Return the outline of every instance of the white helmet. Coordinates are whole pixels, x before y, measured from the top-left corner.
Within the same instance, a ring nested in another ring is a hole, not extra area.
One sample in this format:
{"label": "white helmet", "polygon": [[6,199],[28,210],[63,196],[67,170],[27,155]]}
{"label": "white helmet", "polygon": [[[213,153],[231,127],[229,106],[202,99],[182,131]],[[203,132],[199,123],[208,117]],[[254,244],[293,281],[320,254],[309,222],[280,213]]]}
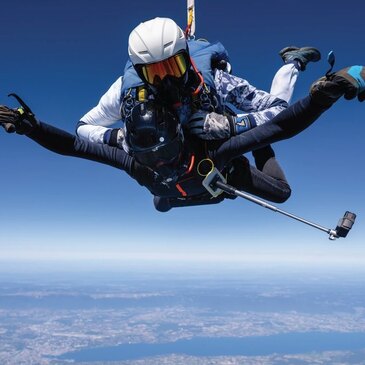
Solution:
{"label": "white helmet", "polygon": [[133,65],[155,63],[166,59],[176,54],[181,51],[187,51],[187,42],[183,31],[172,19],[166,18],[156,18],[140,24],[131,32],[129,38],[128,51],[130,59]]}

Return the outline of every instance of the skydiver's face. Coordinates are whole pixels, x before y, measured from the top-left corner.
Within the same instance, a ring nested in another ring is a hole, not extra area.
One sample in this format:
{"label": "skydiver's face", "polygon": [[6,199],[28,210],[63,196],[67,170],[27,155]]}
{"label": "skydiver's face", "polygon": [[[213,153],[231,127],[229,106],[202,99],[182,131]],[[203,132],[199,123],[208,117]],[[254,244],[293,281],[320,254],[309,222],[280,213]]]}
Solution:
{"label": "skydiver's face", "polygon": [[182,51],[164,60],[148,64],[136,64],[134,67],[139,76],[149,85],[156,95],[164,104],[169,105],[173,104],[179,101],[181,97],[181,93],[184,92],[190,66],[190,58],[188,52]]}
{"label": "skydiver's face", "polygon": [[158,100],[165,105],[171,106],[179,102],[181,102],[182,98],[185,93],[185,76],[182,80],[172,76],[167,76],[157,84],[155,88],[156,92],[156,96]]}

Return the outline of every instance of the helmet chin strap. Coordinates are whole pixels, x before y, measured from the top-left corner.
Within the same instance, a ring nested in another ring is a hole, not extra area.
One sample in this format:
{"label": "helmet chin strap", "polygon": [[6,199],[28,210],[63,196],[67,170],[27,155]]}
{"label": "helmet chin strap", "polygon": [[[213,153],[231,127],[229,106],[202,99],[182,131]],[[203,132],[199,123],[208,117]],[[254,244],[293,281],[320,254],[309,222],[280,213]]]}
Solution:
{"label": "helmet chin strap", "polygon": [[184,84],[184,80],[179,80],[171,76],[167,76],[162,80],[160,85],[156,87],[157,94],[157,98],[161,100],[165,104],[169,105],[173,105],[180,102],[183,94]]}

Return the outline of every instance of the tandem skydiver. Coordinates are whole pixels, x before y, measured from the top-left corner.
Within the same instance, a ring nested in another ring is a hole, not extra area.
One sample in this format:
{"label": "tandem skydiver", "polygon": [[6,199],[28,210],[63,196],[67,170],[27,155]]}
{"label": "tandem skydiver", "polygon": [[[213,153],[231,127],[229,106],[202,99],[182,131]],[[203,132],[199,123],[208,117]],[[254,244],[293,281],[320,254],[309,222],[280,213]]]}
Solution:
{"label": "tandem skydiver", "polygon": [[48,149],[57,153],[91,160],[110,165],[125,171],[142,185],[146,186],[153,195],[164,198],[163,203],[155,207],[161,211],[166,211],[173,207],[218,202],[224,199],[224,194],[212,199],[202,185],[202,180],[213,166],[225,175],[229,184],[240,186],[243,182],[253,185],[242,187],[245,191],[256,190],[255,194],[276,201],[285,200],[285,193],[282,197],[280,191],[284,187],[286,182],[272,176],[268,176],[257,170],[257,178],[247,182],[243,175],[251,170],[244,161],[237,163],[242,154],[259,149],[281,140],[290,138],[307,128],[337,101],[343,96],[347,99],[358,98],[360,102],[365,100],[365,66],[352,66],[333,73],[329,73],[312,84],[309,95],[287,108],[268,122],[237,135],[234,123],[228,123],[230,137],[220,141],[212,140],[203,141],[191,135],[184,138],[180,122],[173,111],[151,101],[140,103],[133,108],[131,117],[126,127],[127,132],[125,139],[130,149],[128,153],[122,149],[104,144],[93,143],[37,120],[31,110],[17,97],[23,108],[13,109],[6,106],[0,106],[0,124],[10,126],[19,134],[23,134]]}
{"label": "tandem skydiver", "polygon": [[[134,107],[140,103],[152,100],[164,107],[172,110],[185,130],[193,114],[195,120],[204,118],[208,111],[217,114],[209,114],[210,118],[205,120],[205,129],[194,128],[190,131],[201,139],[226,139],[230,134],[226,121],[234,124],[234,130],[238,134],[265,123],[286,108],[293,94],[294,87],[300,70],[304,71],[308,62],[317,62],[320,58],[320,52],[312,47],[287,47],[280,51],[280,55],[286,64],[275,74],[270,93],[257,89],[245,80],[232,75],[227,72],[228,53],[220,43],[211,44],[205,41],[186,40],[183,30],[172,20],[167,18],[156,18],[138,25],[129,36],[128,52],[130,60],[125,69],[124,75],[117,80],[102,97],[97,105],[81,118],[77,126],[77,135],[90,141],[117,146],[128,152],[128,147],[124,142],[124,129],[107,127],[121,121],[128,123]],[[256,167],[267,175],[277,177],[286,182],[284,174],[277,161],[274,152],[270,146],[253,151]],[[163,200],[156,196],[155,203],[159,210]],[[291,193],[288,184],[284,191],[287,198]],[[231,118],[227,119],[223,114],[232,114]]]}

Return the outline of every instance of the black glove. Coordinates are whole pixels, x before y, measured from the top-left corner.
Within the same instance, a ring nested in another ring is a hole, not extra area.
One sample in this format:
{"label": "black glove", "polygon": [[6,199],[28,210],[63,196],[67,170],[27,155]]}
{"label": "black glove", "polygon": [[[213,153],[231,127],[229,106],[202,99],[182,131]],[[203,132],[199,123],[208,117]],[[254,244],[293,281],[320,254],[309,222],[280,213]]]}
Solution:
{"label": "black glove", "polygon": [[117,129],[112,129],[110,133],[109,138],[106,142],[109,145],[113,147],[116,147],[120,149],[123,149],[123,147],[125,139],[125,130],[122,128],[115,128]]}
{"label": "black glove", "polygon": [[226,139],[232,136],[233,124],[232,119],[228,119],[226,116],[217,114],[213,112],[209,113],[204,111],[198,111],[192,115],[186,126],[190,134],[196,136],[201,139],[208,140]]}
{"label": "black glove", "polygon": [[0,125],[4,128],[6,132],[11,133],[24,134],[28,134],[32,131],[34,127],[38,126],[39,124],[34,115],[31,111],[21,99],[16,98],[21,101],[22,107],[16,109],[12,109],[6,106],[0,106]]}
{"label": "black glove", "polygon": [[13,133],[17,130],[16,129],[15,127],[14,124],[8,123],[3,123],[5,124],[1,124],[3,128],[4,128],[7,133]]}
{"label": "black glove", "polygon": [[216,69],[224,71],[231,74],[232,72],[232,67],[230,63],[225,59],[220,57],[216,57],[213,55],[211,59],[211,67],[213,70]]}
{"label": "black glove", "polygon": [[17,110],[11,109],[5,106],[1,105],[0,106],[0,123],[3,128],[9,133],[14,133],[16,129],[15,124],[16,124],[18,119],[19,119],[19,113]]}
{"label": "black glove", "polygon": [[150,168],[134,160],[132,166],[132,170],[131,175],[140,185],[145,186],[148,188],[152,186],[161,182],[162,182],[162,179],[159,174]]}

